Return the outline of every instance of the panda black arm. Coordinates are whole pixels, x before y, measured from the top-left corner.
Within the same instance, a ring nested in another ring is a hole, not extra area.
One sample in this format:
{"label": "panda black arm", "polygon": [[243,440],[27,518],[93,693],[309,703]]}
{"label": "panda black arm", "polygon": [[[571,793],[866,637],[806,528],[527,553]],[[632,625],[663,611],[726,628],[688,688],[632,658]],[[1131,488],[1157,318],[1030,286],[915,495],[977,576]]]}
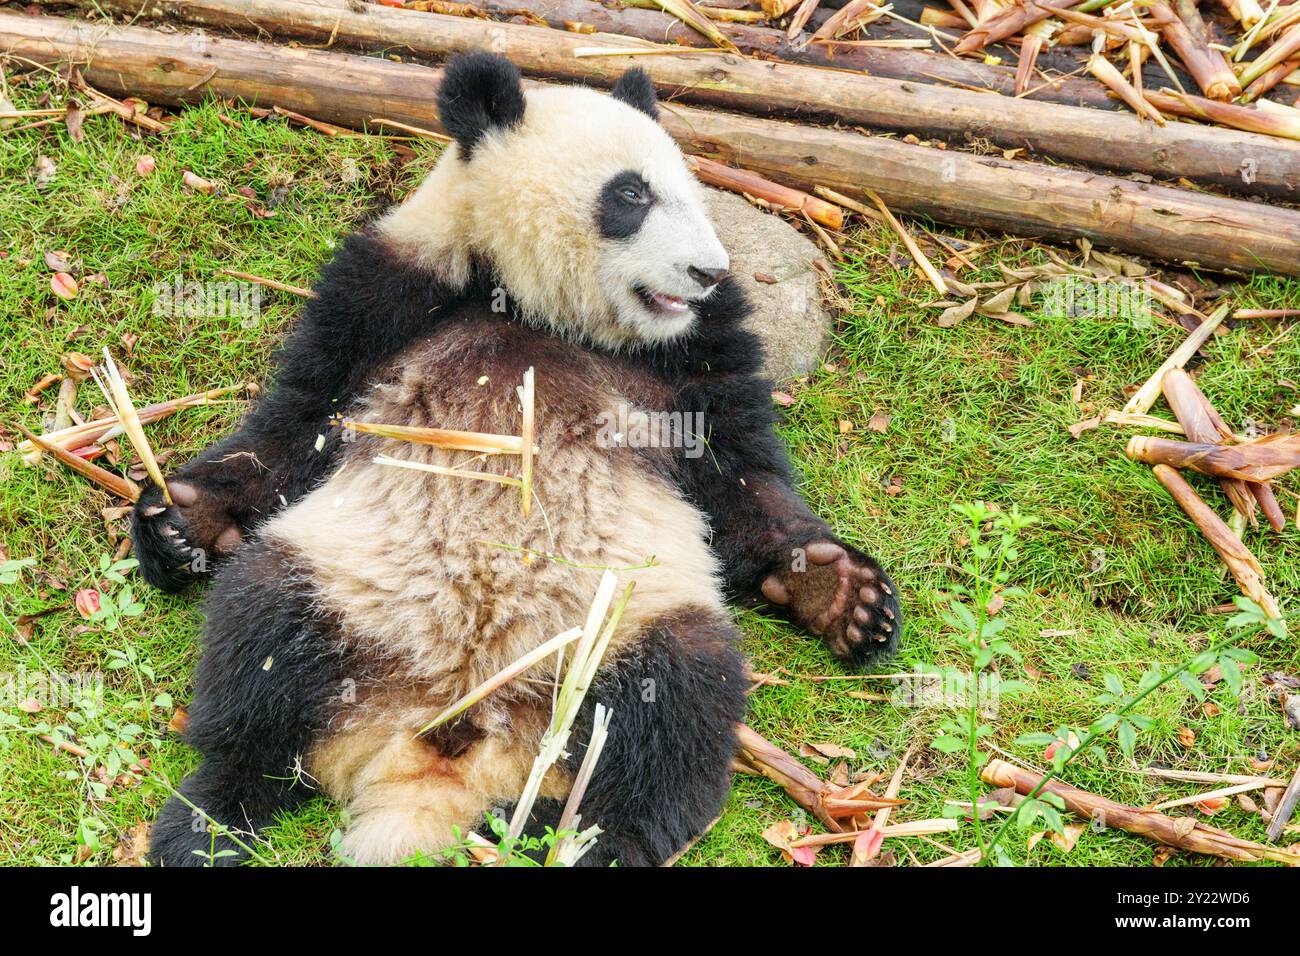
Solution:
{"label": "panda black arm", "polygon": [[688,374],[677,394],[677,408],[685,413],[702,413],[705,444],[703,454],[693,457],[678,453],[679,479],[685,495],[711,518],[713,549],[721,560],[726,586],[732,598],[744,602],[766,601],[783,609],[793,621],[823,638],[836,657],[856,665],[896,646],[902,624],[894,584],[874,559],[842,541],[797,493],[788,454],[776,431],[770,383],[761,373],[762,349],[756,338],[739,325],[748,307],[734,282],[725,280],[706,302],[697,334],[690,339],[685,364]]}
{"label": "panda black arm", "polygon": [[133,514],[133,540],[145,579],[170,591],[182,588],[213,561],[237,547],[242,537],[274,511],[299,498],[336,467],[339,431],[328,424],[332,415],[347,408],[379,365],[415,339],[428,333],[450,303],[464,293],[439,284],[428,273],[408,264],[379,237],[360,232],[347,238],[334,259],[326,266],[303,315],[278,352],[272,386],[235,433],[200,453],[169,481],[176,507],[165,507],[159,489],[151,487],[142,496]]}

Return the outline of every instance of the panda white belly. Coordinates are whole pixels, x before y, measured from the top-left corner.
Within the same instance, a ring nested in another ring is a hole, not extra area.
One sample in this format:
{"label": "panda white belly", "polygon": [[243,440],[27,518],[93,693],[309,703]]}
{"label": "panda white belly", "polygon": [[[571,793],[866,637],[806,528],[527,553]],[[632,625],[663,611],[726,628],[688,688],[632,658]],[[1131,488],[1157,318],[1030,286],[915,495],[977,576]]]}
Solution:
{"label": "panda white belly", "polygon": [[[635,581],[635,592],[608,653],[611,660],[653,621],[688,607],[726,614],[705,521],[638,450],[598,445],[598,415],[623,403],[636,406],[599,358],[531,331],[543,348],[520,350],[518,343],[475,324],[445,332],[399,359],[400,374],[372,391],[356,417],[370,421],[518,435],[521,417],[515,390],[525,366],[536,367],[537,447],[532,514],[523,518],[518,487],[375,464],[375,454],[431,464],[506,473],[519,465],[517,456],[488,457],[367,436],[349,446],[344,463],[326,483],[264,525],[261,536],[285,547],[310,579],[321,611],[335,621],[348,651],[381,677],[341,712],[311,757],[309,770],[336,798],[353,802],[354,817],[375,800],[393,810],[369,827],[355,825],[349,836],[351,852],[363,859],[381,861],[431,841],[433,828],[474,825],[473,814],[518,790],[550,713],[550,665],[540,666],[473,709],[473,724],[484,737],[458,762],[433,756],[412,736],[436,713],[537,645],[584,621],[604,566],[618,571],[620,589]],[[408,798],[424,805],[429,830],[391,842],[384,833],[411,816]],[[564,559],[530,558],[511,547]]]}

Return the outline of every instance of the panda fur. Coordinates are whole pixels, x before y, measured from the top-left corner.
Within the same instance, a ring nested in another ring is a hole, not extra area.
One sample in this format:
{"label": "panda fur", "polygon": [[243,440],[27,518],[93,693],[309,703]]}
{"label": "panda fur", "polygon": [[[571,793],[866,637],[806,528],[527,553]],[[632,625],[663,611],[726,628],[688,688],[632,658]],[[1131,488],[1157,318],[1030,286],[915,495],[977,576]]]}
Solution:
{"label": "panda fur", "polygon": [[[279,813],[323,791],[350,811],[341,854],[360,864],[386,864],[440,851],[521,792],[551,712],[551,675],[540,667],[489,696],[453,724],[414,736],[439,710],[544,641],[584,620],[605,566],[636,589],[577,721],[567,758],[547,776],[528,833],[556,823],[600,702],[614,713],[609,737],[580,810],[604,831],[583,864],[658,865],[702,831],[724,802],[748,680],[725,601],[770,602],[855,667],[895,648],[902,626],[894,584],[874,560],[840,540],[794,493],[787,455],[777,436],[759,342],[741,326],[747,310],[679,150],[656,121],[653,88],[640,70],[625,74],[610,96],[577,87],[523,90],[518,72],[503,58],[474,53],[451,61],[438,94],[442,122],[456,141],[408,201],[344,243],[278,358],[275,385],[236,432],[178,471],[170,507],[153,487],[138,502],[132,522],[143,574],[151,583],[175,591],[216,565],[186,738],[203,758],[155,823],[150,856],[163,865],[206,864],[211,836],[196,818],[255,834]],[[521,421],[515,387],[528,367],[536,369],[536,508],[521,517],[517,487],[377,465],[375,456],[504,473],[514,461],[365,436],[345,443],[332,417],[517,435]],[[597,425],[619,409],[700,412],[708,434],[704,455],[601,441]],[[237,862],[241,848],[221,836],[216,863]],[[518,548],[564,558],[522,561]]]}

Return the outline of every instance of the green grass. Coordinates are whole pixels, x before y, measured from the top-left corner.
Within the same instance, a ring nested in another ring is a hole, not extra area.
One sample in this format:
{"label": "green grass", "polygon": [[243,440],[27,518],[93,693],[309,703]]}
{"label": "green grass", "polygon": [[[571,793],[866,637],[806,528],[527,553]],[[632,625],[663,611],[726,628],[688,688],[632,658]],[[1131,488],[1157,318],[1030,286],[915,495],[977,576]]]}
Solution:
{"label": "green grass", "polygon": [[[879,556],[903,587],[908,624],[903,651],[887,670],[965,665],[957,643],[938,618],[939,593],[952,583],[965,546],[952,502],[983,500],[1040,516],[1025,537],[1014,579],[1030,593],[1007,604],[1008,635],[1035,673],[1028,695],[1000,704],[993,743],[1034,763],[1043,755],[1015,747],[1018,734],[1093,719],[1104,672],[1117,671],[1131,686],[1151,663],[1177,664],[1224,629],[1224,616],[1205,613],[1236,595],[1210,548],[1146,471],[1121,457],[1127,432],[1100,428],[1073,441],[1065,427],[1082,417],[1069,392],[1086,375],[1085,401],[1112,407],[1176,345],[1179,331],[1110,319],[1054,318],[1028,310],[1036,327],[1019,329],[976,317],[951,330],[935,327],[929,288],[889,264],[892,236],[870,227],[856,233],[840,275],[852,302],[825,366],[807,379],[784,386],[796,396],[783,424],[812,504],[845,538]],[[337,139],[228,111],[241,128],[224,125],[213,106],[184,111],[168,135],[141,140],[113,118],[91,117],[80,145],[59,125],[0,136],[0,234],[1,420],[37,427],[50,406],[23,406],[20,396],[69,349],[95,354],[107,344],[134,376],[133,393],[143,403],[265,376],[269,351],[295,312],[296,299],[268,292],[259,323],[246,327],[237,319],[173,319],[153,314],[154,286],[176,278],[211,280],[225,267],[307,286],[341,234],[368,212],[414,187],[434,156],[426,146],[406,165],[382,139]],[[81,479],[50,467],[29,468],[0,456],[0,530],[8,558],[36,558],[17,583],[0,587],[0,672],[104,671],[105,709],[75,729],[99,756],[86,761],[38,742],[32,733],[40,722],[60,723],[64,708],[29,714],[0,699],[0,822],[0,864],[110,863],[124,834],[156,814],[167,794],[157,782],[94,788],[93,767],[127,734],[154,776],[178,783],[196,759],[166,727],[172,706],[186,701],[200,623],[197,596],[169,597],[133,581],[145,609],[115,632],[87,626],[70,606],[75,591],[100,581],[99,558],[114,549],[100,511],[112,502]],[[932,738],[947,712],[854,699],[849,689],[890,690],[882,681],[806,681],[805,676],[841,673],[818,643],[758,614],[740,616],[756,671],[782,672],[789,684],[754,691],[750,721],[762,734],[796,752],[802,742],[831,741],[857,750],[850,769],[890,772],[907,744]],[[1069,782],[1135,805],[1194,791],[1131,773],[1154,760],[1193,770],[1236,771],[1261,752],[1293,768],[1300,749],[1260,687],[1256,667],[1239,708],[1217,696],[1223,711],[1212,718],[1178,692],[1159,693],[1147,711],[1157,720],[1130,763],[1113,747],[1070,768]],[[1250,324],[1212,342],[1200,382],[1231,424],[1283,422],[1300,397],[1284,370],[1300,367],[1300,332],[1255,355],[1275,333]],[[795,809],[783,792],[766,781],[738,776],[721,822],[683,859],[686,865],[771,865],[781,859],[759,834]],[[1149,865],[1153,847],[1137,837],[1108,831],[1085,833],[1072,854],[1011,839],[1012,854],[1032,864]],[[325,864],[339,811],[320,799],[272,829],[265,855],[284,863]],[[911,801],[896,819],[938,817],[945,799],[964,799],[965,768],[959,760],[922,746],[902,792]],[[185,459],[234,426],[239,404],[185,412],[150,429],[154,447]],[[1300,584],[1299,534],[1293,525],[1282,535],[1251,530],[1247,537],[1287,607]],[[108,277],[67,303],[52,295],[43,255],[61,249],[90,273]],[[1231,292],[1235,305],[1300,307],[1300,284],[1259,276]],[[1249,638],[1267,670],[1300,671],[1300,644]],[[1010,243],[978,254],[991,279],[997,262],[1043,262],[1041,246]],[[1213,820],[1243,837],[1262,839],[1262,825],[1232,805]],[[179,184],[185,168],[222,185],[225,196],[190,195]],[[934,860],[945,852],[920,839],[893,848],[901,862]],[[249,186],[275,217],[256,219],[235,191]],[[18,642],[18,617],[47,609],[25,646]],[[38,186],[33,167],[43,154],[58,166],[50,185]],[[152,178],[136,176],[135,158],[146,151],[158,160]],[[18,107],[33,107],[44,85],[14,89]],[[106,671],[112,652],[130,648],[138,664]],[[893,416],[884,435],[864,427],[876,410]],[[1294,512],[1297,482],[1286,480],[1283,507]],[[971,845],[966,831],[944,837],[956,849]],[[844,848],[829,848],[820,859],[843,863]],[[1223,509],[1220,493],[1197,479],[1209,499]],[[1178,743],[1182,727],[1197,735],[1191,748]],[[902,492],[887,494],[889,476],[901,478]]]}

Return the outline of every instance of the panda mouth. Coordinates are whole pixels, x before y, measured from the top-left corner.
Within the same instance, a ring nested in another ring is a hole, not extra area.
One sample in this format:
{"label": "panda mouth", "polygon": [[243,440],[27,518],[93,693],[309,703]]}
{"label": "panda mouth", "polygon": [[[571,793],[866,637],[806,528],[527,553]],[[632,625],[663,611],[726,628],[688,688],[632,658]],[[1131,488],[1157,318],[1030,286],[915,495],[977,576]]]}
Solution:
{"label": "panda mouth", "polygon": [[634,291],[650,311],[666,316],[678,317],[690,313],[690,304],[681,297],[661,292],[653,292],[643,287],[637,287]]}

